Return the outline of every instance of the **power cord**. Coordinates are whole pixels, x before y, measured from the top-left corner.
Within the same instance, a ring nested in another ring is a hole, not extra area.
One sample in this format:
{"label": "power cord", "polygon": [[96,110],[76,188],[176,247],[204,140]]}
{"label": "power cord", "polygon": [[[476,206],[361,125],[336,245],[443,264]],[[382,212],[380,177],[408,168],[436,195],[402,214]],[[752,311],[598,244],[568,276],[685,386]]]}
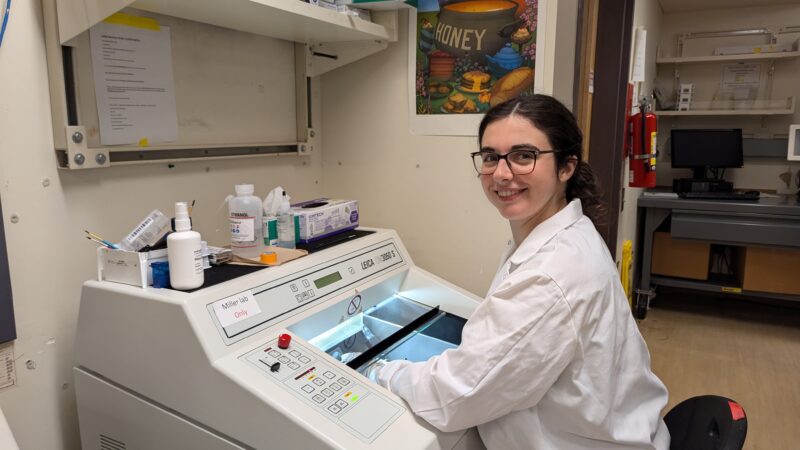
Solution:
{"label": "power cord", "polygon": [[11,6],[11,0],[6,0],[6,7],[4,8],[2,24],[0,28],[0,47],[2,44],[3,38],[9,18]]}

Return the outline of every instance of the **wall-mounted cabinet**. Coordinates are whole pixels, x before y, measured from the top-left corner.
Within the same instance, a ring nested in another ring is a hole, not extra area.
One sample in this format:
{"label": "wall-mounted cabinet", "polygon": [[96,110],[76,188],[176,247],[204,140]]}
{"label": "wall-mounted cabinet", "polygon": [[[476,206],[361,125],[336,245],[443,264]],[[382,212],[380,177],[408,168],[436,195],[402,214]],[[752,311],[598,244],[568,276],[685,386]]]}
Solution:
{"label": "wall-mounted cabinet", "polygon": [[376,23],[315,6],[299,0],[86,0],[58,0],[58,25],[60,42],[63,44],[124,7],[128,7],[216,26],[294,42],[313,43],[377,40],[393,40],[397,27],[386,22]]}
{"label": "wall-mounted cabinet", "polygon": [[[53,121],[54,143],[60,168],[78,169],[154,161],[241,157],[264,155],[307,155],[320,148],[317,120],[311,113],[313,104],[311,78],[384,49],[397,38],[397,11],[372,11],[373,22],[294,0],[43,0]],[[91,28],[117,12],[154,19],[162,26],[169,27],[178,129],[177,140],[151,145],[103,145],[92,71],[92,56],[89,33]]]}

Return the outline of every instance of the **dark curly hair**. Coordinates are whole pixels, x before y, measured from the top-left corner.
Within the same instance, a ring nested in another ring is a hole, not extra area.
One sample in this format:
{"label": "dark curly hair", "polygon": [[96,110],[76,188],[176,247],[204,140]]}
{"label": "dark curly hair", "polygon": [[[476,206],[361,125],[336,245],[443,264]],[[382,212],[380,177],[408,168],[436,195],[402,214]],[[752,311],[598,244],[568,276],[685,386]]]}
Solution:
{"label": "dark curly hair", "polygon": [[596,179],[589,164],[582,160],[582,147],[583,135],[572,112],[552,96],[538,94],[529,96],[520,96],[494,106],[486,113],[480,124],[478,138],[479,147],[486,129],[493,122],[515,115],[526,119],[545,134],[553,148],[561,151],[554,154],[556,158],[556,171],[565,167],[571,158],[575,158],[577,162],[575,171],[567,183],[566,196],[568,202],[576,198],[580,198],[584,213],[597,226],[601,224],[607,210],[601,199]]}

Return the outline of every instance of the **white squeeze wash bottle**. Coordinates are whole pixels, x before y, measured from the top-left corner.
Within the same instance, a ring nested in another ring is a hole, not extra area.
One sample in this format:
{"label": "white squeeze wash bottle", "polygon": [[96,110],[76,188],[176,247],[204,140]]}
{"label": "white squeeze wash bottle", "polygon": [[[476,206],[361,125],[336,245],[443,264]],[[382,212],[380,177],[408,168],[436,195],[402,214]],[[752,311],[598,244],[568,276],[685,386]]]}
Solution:
{"label": "white squeeze wash bottle", "polygon": [[204,282],[203,262],[201,240],[200,233],[191,230],[191,225],[186,202],[175,202],[175,232],[169,234],[167,238],[168,258],[171,288],[179,290],[188,290],[202,286]]}

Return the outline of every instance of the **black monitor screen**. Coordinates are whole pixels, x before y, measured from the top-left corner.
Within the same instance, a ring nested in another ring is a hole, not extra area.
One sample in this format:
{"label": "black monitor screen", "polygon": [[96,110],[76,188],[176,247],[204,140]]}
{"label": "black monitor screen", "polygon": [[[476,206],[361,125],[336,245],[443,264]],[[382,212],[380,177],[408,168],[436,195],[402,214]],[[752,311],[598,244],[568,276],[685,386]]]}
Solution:
{"label": "black monitor screen", "polygon": [[743,166],[742,129],[672,129],[670,142],[672,167],[677,168],[734,168]]}

